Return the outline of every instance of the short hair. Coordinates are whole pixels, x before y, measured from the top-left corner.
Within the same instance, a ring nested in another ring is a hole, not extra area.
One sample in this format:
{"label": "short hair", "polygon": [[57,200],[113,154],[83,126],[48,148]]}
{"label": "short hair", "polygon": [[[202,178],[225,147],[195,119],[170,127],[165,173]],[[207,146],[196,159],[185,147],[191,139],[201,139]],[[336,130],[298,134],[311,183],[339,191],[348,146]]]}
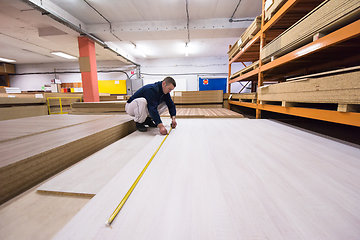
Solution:
{"label": "short hair", "polygon": [[168,76],[169,77],[164,78],[164,80],[163,81],[167,84],[165,85],[171,84],[175,87],[176,87],[176,83],[174,79],[173,78]]}

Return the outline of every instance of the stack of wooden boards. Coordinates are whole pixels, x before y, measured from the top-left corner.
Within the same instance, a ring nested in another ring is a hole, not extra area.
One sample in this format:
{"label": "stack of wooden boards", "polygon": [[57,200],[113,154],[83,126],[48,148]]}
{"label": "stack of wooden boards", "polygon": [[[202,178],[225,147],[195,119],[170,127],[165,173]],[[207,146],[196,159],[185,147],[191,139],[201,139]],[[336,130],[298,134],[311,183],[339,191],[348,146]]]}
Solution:
{"label": "stack of wooden boards", "polygon": [[261,57],[262,61],[269,61],[271,57],[278,57],[287,53],[294,49],[313,41],[313,35],[320,32],[329,33],[359,18],[360,16],[360,0],[326,0],[317,7],[281,34],[263,48],[261,52]]}
{"label": "stack of wooden boards", "polygon": [[173,96],[172,98],[177,108],[222,108],[223,100],[223,91],[221,90],[213,90],[209,91],[175,91],[173,92]]}
{"label": "stack of wooden boards", "polygon": [[282,101],[282,106],[290,106],[294,103],[301,103],[305,102],[310,103],[333,103],[338,104],[338,111],[360,111],[359,105],[360,103],[360,67],[347,68],[349,69],[331,71],[317,74],[300,77],[295,80],[258,88],[258,99],[263,102],[270,101]]}
{"label": "stack of wooden boards", "polygon": [[[235,112],[228,109],[222,108],[178,108],[176,114],[176,118],[242,118],[245,117],[241,114]],[[161,115],[163,117],[170,117],[168,110]]]}
{"label": "stack of wooden boards", "polygon": [[0,120],[7,120],[11,119],[31,117],[35,116],[48,115],[48,109],[46,104],[46,100],[42,94],[14,94],[0,93]]}
{"label": "stack of wooden boards", "polygon": [[37,117],[2,121],[0,123],[1,136],[0,139],[0,204],[6,201],[56,173],[97,151],[127,135],[135,130],[135,125],[131,117],[126,115],[106,116],[82,116],[53,115]]}
{"label": "stack of wooden boards", "polygon": [[122,100],[123,101],[113,101],[93,102],[77,102],[72,104],[72,108],[70,114],[78,114],[76,115],[85,114],[123,114],[125,111],[125,107],[126,101]]}
{"label": "stack of wooden boards", "polygon": [[265,16],[264,21],[267,21],[271,19],[271,18],[280,8],[287,0],[266,0],[265,3]]}
{"label": "stack of wooden boards", "polygon": [[257,16],[250,26],[247,28],[237,41],[230,49],[228,52],[229,61],[230,60],[231,60],[252,38],[260,31],[261,25],[261,16]]}
{"label": "stack of wooden boards", "polygon": [[100,94],[100,101],[122,101],[126,100],[125,101],[129,99],[132,96],[124,95],[117,95],[101,96]]}
{"label": "stack of wooden boards", "polygon": [[360,164],[358,160],[360,149],[266,120],[220,119],[180,119],[178,127],[172,131],[113,223],[111,228],[105,227],[105,223],[149,159],[161,139],[154,138],[105,185],[53,239],[231,239],[358,239],[360,235],[358,224],[360,211],[357,200],[360,196],[358,185],[360,178]]}
{"label": "stack of wooden boards", "polygon": [[251,93],[233,93],[229,94],[229,100],[235,101],[236,100],[240,102],[245,102],[256,103],[257,101],[257,93],[255,92]]}
{"label": "stack of wooden boards", "polygon": [[253,63],[246,67],[238,71],[230,76],[230,79],[233,79],[253,70],[259,67],[259,60],[254,62]]}

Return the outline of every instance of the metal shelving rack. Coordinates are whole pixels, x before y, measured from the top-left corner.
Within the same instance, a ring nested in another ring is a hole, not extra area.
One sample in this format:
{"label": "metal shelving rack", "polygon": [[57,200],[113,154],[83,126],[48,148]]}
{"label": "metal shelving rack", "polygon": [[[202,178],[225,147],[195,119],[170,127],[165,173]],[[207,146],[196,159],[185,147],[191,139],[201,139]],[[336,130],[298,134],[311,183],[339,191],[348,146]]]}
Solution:
{"label": "metal shelving rack", "polygon": [[[231,74],[231,64],[235,62],[253,62],[259,60],[259,67],[236,78],[229,80],[228,90],[230,93],[230,84],[239,81],[251,81],[252,85],[263,86],[263,82],[270,81],[284,82],[286,78],[328,71],[336,68],[352,66],[355,64],[360,65],[360,20],[355,21],[313,42],[292,51],[268,63],[263,63],[260,58],[260,52],[263,47],[321,3],[324,0],[288,0],[276,13],[268,22],[264,23],[264,19],[262,17],[261,30],[245,46],[236,56],[229,61],[229,79]],[[354,112],[343,112],[328,110],[299,107],[287,107],[265,104],[260,104],[259,100],[255,103],[232,101],[230,99],[229,104],[256,109],[256,118],[261,118],[261,111],[268,111],[314,119],[344,124],[356,126],[360,127],[360,113]],[[262,12],[264,17],[264,12],[265,0],[263,0],[263,7]]]}

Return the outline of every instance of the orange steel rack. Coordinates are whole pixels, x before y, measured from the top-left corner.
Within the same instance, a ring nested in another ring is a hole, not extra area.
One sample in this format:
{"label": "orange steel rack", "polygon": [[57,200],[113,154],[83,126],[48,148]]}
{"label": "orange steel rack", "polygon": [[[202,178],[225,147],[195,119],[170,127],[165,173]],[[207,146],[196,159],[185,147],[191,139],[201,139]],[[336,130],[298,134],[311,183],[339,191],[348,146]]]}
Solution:
{"label": "orange steel rack", "polygon": [[[299,76],[327,71],[336,68],[360,65],[360,19],[353,22],[313,42],[292,51],[268,63],[263,63],[260,58],[260,52],[263,47],[321,3],[324,0],[288,0],[274,15],[268,22],[264,23],[262,18],[261,29],[236,56],[229,61],[229,84],[228,88],[230,91],[230,84],[239,81],[250,81],[260,87],[265,81],[282,82],[291,77]],[[328,110],[308,108],[290,107],[285,107],[267,104],[253,103],[233,101],[229,101],[229,105],[236,105],[244,107],[256,109],[256,118],[261,118],[261,111],[268,111],[314,119],[356,126],[360,127],[360,113],[354,112],[341,112]],[[231,70],[231,64],[235,62],[241,62],[256,61],[259,60],[259,67],[249,72],[230,80]],[[263,7],[262,12],[264,17],[264,12],[265,0],[263,0]]]}

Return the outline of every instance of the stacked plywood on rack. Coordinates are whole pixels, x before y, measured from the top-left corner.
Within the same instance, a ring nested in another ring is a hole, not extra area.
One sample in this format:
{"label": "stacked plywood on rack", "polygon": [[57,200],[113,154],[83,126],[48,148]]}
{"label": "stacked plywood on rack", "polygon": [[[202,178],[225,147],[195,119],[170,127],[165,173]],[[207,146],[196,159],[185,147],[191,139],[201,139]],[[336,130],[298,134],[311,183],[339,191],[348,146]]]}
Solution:
{"label": "stacked plywood on rack", "polygon": [[48,110],[46,105],[46,101],[42,94],[12,94],[0,93],[0,121],[5,120],[30,117],[37,116],[46,115],[48,114]]}
{"label": "stacked plywood on rack", "polygon": [[313,74],[316,76],[305,76],[302,78],[292,81],[261,87],[258,90],[258,99],[261,101],[281,101],[283,106],[289,106],[294,103],[334,103],[339,105],[338,110],[343,111],[344,107],[350,110],[352,104],[356,104],[359,108],[360,100],[360,70],[350,72],[325,75],[327,74]]}
{"label": "stacked plywood on rack", "polygon": [[257,99],[257,93],[255,92],[251,93],[243,93],[233,94],[235,93],[230,94],[229,98],[231,99],[229,100],[237,100],[241,102],[247,102],[256,103]]}
{"label": "stacked plywood on rack", "polygon": [[[357,200],[360,196],[358,185],[360,178],[360,164],[358,160],[360,149],[267,120],[216,119],[180,119],[178,127],[172,131],[154,158],[147,170],[112,224],[112,228],[106,227],[105,223],[113,212],[149,159],[161,139],[153,138],[148,145],[153,147],[143,149],[106,184],[53,239],[219,239],[358,239],[360,235],[359,223],[360,211]],[[181,147],[180,152],[175,151]]]}
{"label": "stacked plywood on rack", "polygon": [[341,0],[337,1],[333,0],[326,0],[312,11],[264,47],[261,52],[261,59],[264,61],[268,61],[272,56],[277,57],[285,54],[294,49],[309,43],[313,40],[313,36],[317,33],[322,32],[326,33],[331,32],[355,20],[359,19],[360,15],[360,0]]}
{"label": "stacked plywood on rack", "polygon": [[174,91],[173,100],[176,105],[177,108],[185,107],[186,108],[196,107],[197,108],[201,107],[206,108],[222,108],[223,100],[223,91],[221,90],[213,90],[211,91]]}
{"label": "stacked plywood on rack", "polygon": [[[176,118],[243,118],[243,115],[240,114],[225,108],[179,108],[181,109],[177,109]],[[168,111],[167,111],[160,116],[166,117],[170,117],[170,115]]]}
{"label": "stacked plywood on rack", "polygon": [[2,203],[67,167],[73,164],[130,133],[135,130],[135,125],[131,117],[126,116],[106,116],[98,117],[88,116],[81,121],[77,120],[72,123],[56,126],[51,121],[55,116],[49,116],[43,124],[33,130],[34,119],[38,125],[45,118],[29,118],[4,121],[0,122],[0,130],[7,135],[0,144],[0,203]]}
{"label": "stacked plywood on rack", "polygon": [[270,20],[270,19],[280,8],[287,0],[266,0],[265,3],[265,16],[264,20],[266,21]]}
{"label": "stacked plywood on rack", "polygon": [[71,114],[123,114],[125,111],[125,107],[126,101],[122,100],[123,101],[114,101],[94,102],[85,102],[73,103],[72,105],[72,109],[70,113]]}
{"label": "stacked plywood on rack", "polygon": [[228,52],[229,60],[231,60],[247,43],[260,31],[261,25],[261,16],[257,16],[250,26],[247,28],[237,41],[231,48]]}
{"label": "stacked plywood on rack", "polygon": [[242,69],[235,73],[230,76],[230,79],[233,79],[253,70],[259,67],[259,60],[252,63],[252,64]]}

